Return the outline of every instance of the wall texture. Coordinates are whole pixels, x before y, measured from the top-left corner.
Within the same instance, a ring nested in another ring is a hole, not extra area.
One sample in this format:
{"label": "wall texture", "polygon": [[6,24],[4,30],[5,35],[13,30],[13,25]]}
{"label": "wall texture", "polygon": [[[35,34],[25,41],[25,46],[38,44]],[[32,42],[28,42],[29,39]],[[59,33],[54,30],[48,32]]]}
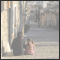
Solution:
{"label": "wall texture", "polygon": [[2,48],[2,44],[3,42],[4,51],[4,53],[9,52],[10,52],[10,48],[8,40],[9,37],[8,36],[9,32],[8,31],[9,26],[8,23],[9,18],[8,20],[8,12],[7,1],[4,1],[4,9],[1,13],[1,50]]}

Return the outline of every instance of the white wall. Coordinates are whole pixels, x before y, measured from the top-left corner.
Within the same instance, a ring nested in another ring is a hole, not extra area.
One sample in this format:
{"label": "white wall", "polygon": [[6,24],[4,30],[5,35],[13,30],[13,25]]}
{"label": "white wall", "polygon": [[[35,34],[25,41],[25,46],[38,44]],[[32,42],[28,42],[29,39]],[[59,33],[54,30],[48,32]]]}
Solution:
{"label": "white wall", "polygon": [[43,8],[46,8],[47,7],[47,3],[49,3],[49,1],[43,1]]}

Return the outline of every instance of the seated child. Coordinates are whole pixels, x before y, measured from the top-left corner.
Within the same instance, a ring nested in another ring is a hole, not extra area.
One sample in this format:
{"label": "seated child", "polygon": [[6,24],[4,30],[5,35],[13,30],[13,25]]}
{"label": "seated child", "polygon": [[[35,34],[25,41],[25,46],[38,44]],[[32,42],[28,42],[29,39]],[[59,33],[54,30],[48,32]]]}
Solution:
{"label": "seated child", "polygon": [[25,55],[28,55],[26,54],[30,55],[31,54],[35,54],[35,47],[34,42],[30,39],[32,38],[28,38],[27,40],[27,44],[25,46]]}

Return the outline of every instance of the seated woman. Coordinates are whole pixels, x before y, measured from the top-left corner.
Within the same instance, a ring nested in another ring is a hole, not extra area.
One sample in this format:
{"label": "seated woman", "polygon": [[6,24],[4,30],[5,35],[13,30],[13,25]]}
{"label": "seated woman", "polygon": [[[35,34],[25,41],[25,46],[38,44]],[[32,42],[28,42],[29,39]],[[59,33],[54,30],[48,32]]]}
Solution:
{"label": "seated woman", "polygon": [[25,46],[25,55],[29,55],[32,54],[30,55],[35,54],[35,46],[33,41],[29,38],[27,40],[27,44]]}
{"label": "seated woman", "polygon": [[22,33],[20,32],[18,32],[17,36],[18,37],[13,40],[11,48],[13,49],[13,54],[14,56],[23,55],[24,53],[23,47],[25,46],[25,43],[22,38]]}

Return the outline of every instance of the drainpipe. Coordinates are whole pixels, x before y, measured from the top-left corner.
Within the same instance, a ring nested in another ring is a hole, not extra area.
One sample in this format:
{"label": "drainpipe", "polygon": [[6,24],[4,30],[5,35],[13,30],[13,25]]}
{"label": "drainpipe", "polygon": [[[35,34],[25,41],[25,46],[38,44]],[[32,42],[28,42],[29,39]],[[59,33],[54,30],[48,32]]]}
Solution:
{"label": "drainpipe", "polygon": [[7,27],[8,31],[6,32],[8,32],[8,36],[6,37],[8,40],[5,40],[7,41],[2,40],[2,44],[4,44],[5,41],[6,44],[6,46],[4,46],[3,51],[4,54],[8,52],[11,52],[10,46],[8,41],[9,41],[9,6],[8,7],[9,1],[5,1],[3,2],[7,4],[4,9],[7,13],[6,18],[7,16]]}

